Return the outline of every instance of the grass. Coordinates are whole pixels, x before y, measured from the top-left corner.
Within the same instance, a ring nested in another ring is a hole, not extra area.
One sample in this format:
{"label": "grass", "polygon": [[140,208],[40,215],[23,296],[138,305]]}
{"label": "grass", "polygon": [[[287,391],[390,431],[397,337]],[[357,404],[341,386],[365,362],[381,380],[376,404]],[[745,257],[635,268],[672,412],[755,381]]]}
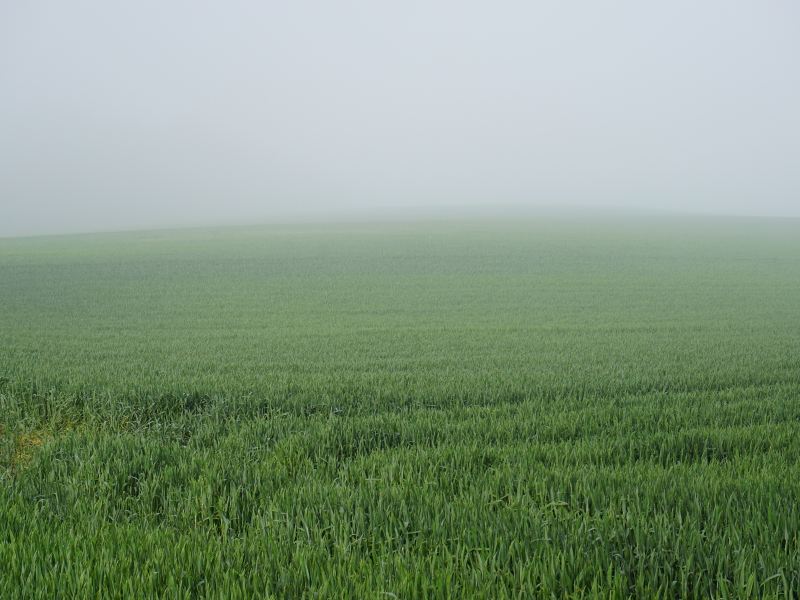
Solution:
{"label": "grass", "polygon": [[551,219],[537,221],[336,225],[169,231],[0,240],[0,597],[479,597],[664,597],[797,598],[800,588],[800,221],[683,218]]}

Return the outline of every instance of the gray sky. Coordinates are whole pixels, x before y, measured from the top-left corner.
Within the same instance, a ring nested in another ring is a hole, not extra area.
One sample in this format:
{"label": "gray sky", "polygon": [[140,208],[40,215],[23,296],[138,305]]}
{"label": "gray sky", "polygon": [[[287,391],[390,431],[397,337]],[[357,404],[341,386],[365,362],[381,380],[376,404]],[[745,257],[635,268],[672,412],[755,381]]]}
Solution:
{"label": "gray sky", "polygon": [[479,206],[606,206],[710,212],[800,216],[800,4],[794,0],[544,1],[362,1],[80,1],[0,0],[0,235],[336,217],[435,207],[440,211]]}

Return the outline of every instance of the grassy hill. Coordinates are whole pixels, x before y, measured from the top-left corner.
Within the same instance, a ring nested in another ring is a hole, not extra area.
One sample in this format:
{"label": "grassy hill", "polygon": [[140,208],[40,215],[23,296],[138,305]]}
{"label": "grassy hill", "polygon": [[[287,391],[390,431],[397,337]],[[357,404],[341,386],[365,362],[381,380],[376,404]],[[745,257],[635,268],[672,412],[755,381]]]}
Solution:
{"label": "grassy hill", "polygon": [[104,596],[449,597],[653,597],[797,597],[800,585],[800,220],[553,216],[536,220],[304,225],[0,239],[0,597]]}

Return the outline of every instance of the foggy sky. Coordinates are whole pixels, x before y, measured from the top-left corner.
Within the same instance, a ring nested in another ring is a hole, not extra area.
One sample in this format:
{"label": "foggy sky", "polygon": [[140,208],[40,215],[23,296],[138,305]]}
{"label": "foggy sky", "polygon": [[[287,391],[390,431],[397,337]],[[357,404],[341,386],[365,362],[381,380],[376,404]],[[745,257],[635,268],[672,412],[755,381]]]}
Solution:
{"label": "foggy sky", "polygon": [[711,0],[544,2],[347,1],[227,2],[8,0],[0,3],[0,235],[343,217],[432,207],[457,214],[462,206],[602,206],[741,214],[800,216],[800,4],[792,0]]}

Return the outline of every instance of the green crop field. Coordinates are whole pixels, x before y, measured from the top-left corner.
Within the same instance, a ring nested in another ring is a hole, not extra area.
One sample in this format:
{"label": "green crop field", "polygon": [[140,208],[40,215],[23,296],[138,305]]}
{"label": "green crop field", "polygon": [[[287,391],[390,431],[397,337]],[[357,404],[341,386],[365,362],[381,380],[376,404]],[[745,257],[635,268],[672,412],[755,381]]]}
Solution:
{"label": "green crop field", "polygon": [[552,218],[526,220],[281,226],[0,239],[0,598],[144,597],[409,598],[433,597],[798,598],[800,582],[800,220],[623,217]]}

